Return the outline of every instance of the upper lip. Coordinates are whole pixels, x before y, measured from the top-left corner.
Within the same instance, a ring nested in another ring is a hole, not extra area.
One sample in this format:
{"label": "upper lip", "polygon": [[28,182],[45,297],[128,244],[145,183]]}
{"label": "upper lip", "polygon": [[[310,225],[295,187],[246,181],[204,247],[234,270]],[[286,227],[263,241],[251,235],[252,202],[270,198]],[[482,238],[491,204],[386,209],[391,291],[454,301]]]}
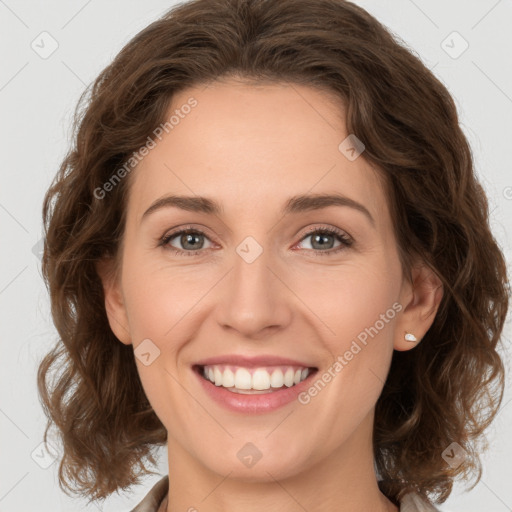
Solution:
{"label": "upper lip", "polygon": [[220,364],[229,364],[235,366],[254,368],[268,366],[297,366],[305,368],[316,368],[312,365],[301,361],[274,355],[265,355],[249,357],[247,356],[232,354],[225,355],[208,358],[195,363],[198,366],[204,366]]}

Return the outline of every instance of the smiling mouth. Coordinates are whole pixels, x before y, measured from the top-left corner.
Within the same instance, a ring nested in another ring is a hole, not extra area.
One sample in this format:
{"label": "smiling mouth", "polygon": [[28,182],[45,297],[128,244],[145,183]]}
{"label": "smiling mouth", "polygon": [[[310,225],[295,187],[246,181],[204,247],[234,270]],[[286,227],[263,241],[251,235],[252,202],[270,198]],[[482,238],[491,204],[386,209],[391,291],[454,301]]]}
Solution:
{"label": "smiling mouth", "polygon": [[319,370],[315,367],[309,367],[286,365],[268,367],[250,368],[232,365],[218,364],[213,365],[194,365],[193,370],[197,373],[205,380],[216,386],[225,388],[225,389],[234,393],[245,394],[261,394],[277,392],[281,390],[291,388],[302,382]]}

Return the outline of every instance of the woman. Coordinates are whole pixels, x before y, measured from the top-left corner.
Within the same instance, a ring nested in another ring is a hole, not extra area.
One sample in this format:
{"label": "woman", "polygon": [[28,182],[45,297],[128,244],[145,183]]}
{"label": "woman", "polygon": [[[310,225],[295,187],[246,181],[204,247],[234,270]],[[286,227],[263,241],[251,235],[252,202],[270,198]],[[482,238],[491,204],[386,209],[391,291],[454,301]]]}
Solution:
{"label": "woman", "polygon": [[508,306],[505,260],[490,230],[486,197],[474,174],[470,148],[460,128],[454,103],[444,86],[377,21],[359,6],[340,0],[197,0],[178,6],[138,34],[99,76],[76,123],[76,141],[46,196],[43,211],[46,233],[43,270],[51,295],[53,319],[62,339],[40,365],[38,384],[49,427],[56,425],[64,450],[59,472],[61,487],[97,500],[139,482],[159,445],[167,445],[169,470],[134,511],[214,510],[430,511],[447,499],[457,476],[480,475],[479,445],[502,400],[504,368],[497,350]]}

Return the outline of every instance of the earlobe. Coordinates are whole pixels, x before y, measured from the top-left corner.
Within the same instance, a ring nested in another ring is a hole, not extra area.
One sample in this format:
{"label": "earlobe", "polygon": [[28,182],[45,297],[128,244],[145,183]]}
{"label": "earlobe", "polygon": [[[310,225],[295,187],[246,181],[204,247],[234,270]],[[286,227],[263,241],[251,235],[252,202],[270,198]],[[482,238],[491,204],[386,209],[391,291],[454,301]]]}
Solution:
{"label": "earlobe", "polygon": [[412,280],[404,285],[403,293],[408,297],[402,313],[397,321],[395,334],[394,349],[400,351],[409,350],[418,345],[433,323],[443,296],[443,286],[441,280],[433,270],[425,264],[420,264],[412,269]]}
{"label": "earlobe", "polygon": [[129,345],[132,343],[130,335],[127,315],[119,279],[114,270],[114,261],[105,259],[96,262],[96,269],[102,283],[105,301],[105,308],[109,324],[115,336],[124,344]]}

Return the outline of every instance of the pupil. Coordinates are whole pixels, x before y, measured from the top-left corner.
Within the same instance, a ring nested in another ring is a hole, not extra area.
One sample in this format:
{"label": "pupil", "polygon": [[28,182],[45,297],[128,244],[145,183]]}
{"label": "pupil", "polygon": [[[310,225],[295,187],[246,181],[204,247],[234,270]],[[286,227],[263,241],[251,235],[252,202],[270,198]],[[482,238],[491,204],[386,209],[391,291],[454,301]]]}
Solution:
{"label": "pupil", "polygon": [[[319,240],[327,238],[332,238],[332,236],[330,235],[324,234],[321,234],[314,236],[314,241],[313,245]],[[326,244],[322,242],[319,242],[321,247],[325,247]]]}
{"label": "pupil", "polygon": [[[189,244],[191,240],[192,239],[196,239],[197,242],[198,235],[194,234],[187,234],[182,236],[182,243],[184,248],[187,248],[187,244]],[[192,246],[193,247],[188,247],[192,249],[197,249],[197,245],[196,247]],[[185,239],[185,243],[183,243],[183,238]]]}

